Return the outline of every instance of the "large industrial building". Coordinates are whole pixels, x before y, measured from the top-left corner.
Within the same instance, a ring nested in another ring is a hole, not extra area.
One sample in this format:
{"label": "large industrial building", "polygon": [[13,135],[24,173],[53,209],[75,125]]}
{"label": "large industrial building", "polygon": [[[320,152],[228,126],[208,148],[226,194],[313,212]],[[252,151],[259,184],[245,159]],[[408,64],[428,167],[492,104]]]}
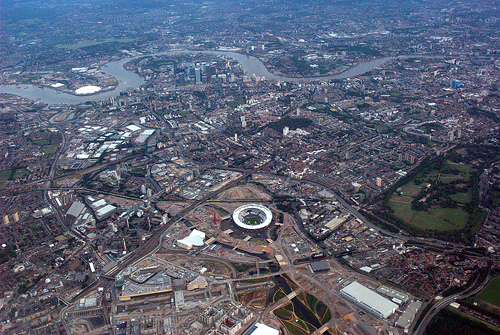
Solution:
{"label": "large industrial building", "polygon": [[383,297],[374,291],[373,291],[362,285],[357,282],[353,282],[340,290],[341,294],[353,301],[361,307],[379,317],[386,318],[393,314],[398,307],[398,305]]}
{"label": "large industrial building", "polygon": [[249,204],[238,207],[233,213],[232,217],[236,225],[241,228],[248,231],[254,231],[266,228],[269,226],[273,219],[272,212],[266,207],[262,205],[258,204]]}

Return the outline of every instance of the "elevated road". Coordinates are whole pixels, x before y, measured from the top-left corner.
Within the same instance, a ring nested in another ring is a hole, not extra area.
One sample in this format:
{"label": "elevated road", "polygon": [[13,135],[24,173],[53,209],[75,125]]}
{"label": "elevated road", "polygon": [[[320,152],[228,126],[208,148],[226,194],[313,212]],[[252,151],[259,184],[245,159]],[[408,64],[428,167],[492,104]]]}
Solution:
{"label": "elevated road", "polygon": [[[448,306],[453,302],[457,300],[467,298],[475,295],[484,289],[484,288],[488,283],[491,277],[491,270],[489,270],[487,275],[484,281],[475,289],[470,292],[468,288],[464,291],[455,294],[438,301],[435,305],[432,306],[423,319],[413,334],[416,335],[423,335],[426,328],[430,322],[440,311]],[[479,278],[478,276],[472,286],[473,287],[476,285]]]}

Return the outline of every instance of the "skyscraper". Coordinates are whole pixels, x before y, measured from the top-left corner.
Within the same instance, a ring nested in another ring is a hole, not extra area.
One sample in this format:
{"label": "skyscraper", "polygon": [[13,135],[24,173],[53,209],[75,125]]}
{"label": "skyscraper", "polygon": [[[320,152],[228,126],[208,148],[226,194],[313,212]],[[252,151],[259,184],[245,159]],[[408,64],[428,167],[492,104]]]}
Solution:
{"label": "skyscraper", "polygon": [[195,81],[196,85],[201,85],[202,83],[202,73],[201,68],[195,68]]}

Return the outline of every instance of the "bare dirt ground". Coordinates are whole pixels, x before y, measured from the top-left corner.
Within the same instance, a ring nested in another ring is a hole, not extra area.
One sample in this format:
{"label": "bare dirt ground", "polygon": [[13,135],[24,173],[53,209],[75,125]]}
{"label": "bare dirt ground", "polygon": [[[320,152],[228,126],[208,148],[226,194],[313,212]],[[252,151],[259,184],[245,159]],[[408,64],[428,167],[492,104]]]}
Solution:
{"label": "bare dirt ground", "polygon": [[185,207],[188,206],[186,205],[188,204],[179,202],[180,203],[176,203],[165,201],[161,201],[156,204],[158,209],[168,213],[172,216],[174,216],[178,213]]}
{"label": "bare dirt ground", "polygon": [[246,184],[246,185],[234,187],[227,190],[222,193],[218,196],[218,199],[223,200],[249,200],[253,199],[258,200],[264,200],[266,201],[271,200],[271,196],[267,193],[260,187],[254,184]]}

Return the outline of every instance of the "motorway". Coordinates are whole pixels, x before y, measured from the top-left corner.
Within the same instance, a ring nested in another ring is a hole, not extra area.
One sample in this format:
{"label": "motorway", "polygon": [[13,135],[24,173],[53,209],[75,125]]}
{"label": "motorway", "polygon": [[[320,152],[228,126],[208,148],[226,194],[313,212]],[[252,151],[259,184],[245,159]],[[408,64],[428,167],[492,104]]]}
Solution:
{"label": "motorway", "polygon": [[[475,289],[467,293],[468,289],[463,291],[442,299],[432,306],[423,319],[416,330],[412,333],[415,335],[423,335],[426,328],[430,322],[438,313],[440,311],[456,300],[467,298],[472,296],[480,292],[488,283],[491,277],[491,271],[489,270],[487,275],[484,281]],[[476,285],[479,278],[479,275],[472,286],[472,287]],[[425,306],[421,307],[424,308]]]}

